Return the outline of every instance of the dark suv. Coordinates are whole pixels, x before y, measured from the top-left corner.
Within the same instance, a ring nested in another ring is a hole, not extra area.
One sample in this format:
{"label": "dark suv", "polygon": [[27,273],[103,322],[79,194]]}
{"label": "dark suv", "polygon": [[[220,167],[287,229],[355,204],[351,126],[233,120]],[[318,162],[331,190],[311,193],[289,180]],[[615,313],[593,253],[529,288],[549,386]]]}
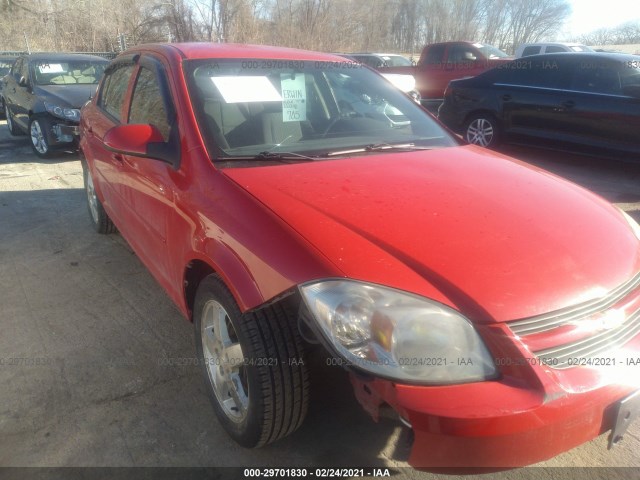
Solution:
{"label": "dark suv", "polygon": [[439,108],[439,119],[452,129],[461,133],[468,142],[487,147],[494,147],[502,140],[537,142],[544,138],[546,147],[567,148],[601,154],[614,152],[637,158],[640,149],[640,57],[621,54],[591,53],[561,53],[555,54],[537,55],[515,60],[473,78],[451,81],[446,91],[443,105]]}
{"label": "dark suv", "polygon": [[29,134],[34,152],[41,157],[48,157],[56,147],[73,145],[77,139],[77,127],[80,117],[80,109],[93,95],[108,63],[106,59],[90,55],[47,53],[20,56],[16,61],[9,74],[4,78],[3,97],[8,129],[12,135]]}
{"label": "dark suv", "polygon": [[5,111],[4,106],[3,94],[4,78],[9,72],[11,68],[17,57],[9,55],[0,55],[0,118],[4,118]]}

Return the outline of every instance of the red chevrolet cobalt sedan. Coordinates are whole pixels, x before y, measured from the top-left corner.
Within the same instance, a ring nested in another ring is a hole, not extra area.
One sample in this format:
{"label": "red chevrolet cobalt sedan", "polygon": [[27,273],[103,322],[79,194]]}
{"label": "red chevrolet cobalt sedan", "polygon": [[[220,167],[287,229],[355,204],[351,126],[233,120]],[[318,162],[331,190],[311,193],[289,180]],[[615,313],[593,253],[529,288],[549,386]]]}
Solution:
{"label": "red chevrolet cobalt sedan", "polygon": [[265,445],[291,433],[302,424],[308,406],[310,374],[304,357],[313,344],[320,344],[334,364],[345,366],[360,404],[376,419],[382,406],[390,406],[414,433],[410,464],[420,467],[517,467],[544,460],[609,431],[611,447],[620,441],[640,408],[638,359],[640,355],[640,228],[629,216],[586,190],[536,168],[476,146],[463,146],[411,99],[372,70],[337,56],[290,49],[243,45],[167,44],[141,46],[120,55],[108,68],[95,98],[82,109],[80,138],[90,219],[99,233],[119,231],[195,328],[197,353],[217,418],[231,437],[246,448]]}

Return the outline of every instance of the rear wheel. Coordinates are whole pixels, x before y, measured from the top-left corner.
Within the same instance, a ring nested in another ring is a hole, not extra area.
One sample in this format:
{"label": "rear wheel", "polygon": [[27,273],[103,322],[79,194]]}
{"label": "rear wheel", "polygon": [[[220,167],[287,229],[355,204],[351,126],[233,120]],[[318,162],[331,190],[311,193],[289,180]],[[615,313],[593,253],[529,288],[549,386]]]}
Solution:
{"label": "rear wheel", "polygon": [[202,281],[196,295],[194,315],[197,354],[215,412],[222,426],[235,441],[246,447],[259,447],[277,440],[295,431],[302,423],[306,415],[308,404],[308,373],[304,364],[302,340],[289,312],[282,304],[276,304],[251,313],[242,314],[231,294],[218,276],[212,275]]}
{"label": "rear wheel", "polygon": [[19,129],[15,123],[13,118],[7,105],[5,103],[5,109],[4,109],[7,122],[7,125],[9,132],[12,136],[16,136],[23,135],[23,132]]}
{"label": "rear wheel", "polygon": [[114,233],[117,229],[109,217],[97,196],[91,174],[88,167],[84,161],[82,162],[84,183],[87,200],[89,215],[95,230],[101,234],[107,234]]}
{"label": "rear wheel", "polygon": [[466,123],[464,130],[464,137],[467,142],[487,148],[494,148],[499,144],[501,135],[499,123],[495,117],[488,113],[481,113],[473,115]]}

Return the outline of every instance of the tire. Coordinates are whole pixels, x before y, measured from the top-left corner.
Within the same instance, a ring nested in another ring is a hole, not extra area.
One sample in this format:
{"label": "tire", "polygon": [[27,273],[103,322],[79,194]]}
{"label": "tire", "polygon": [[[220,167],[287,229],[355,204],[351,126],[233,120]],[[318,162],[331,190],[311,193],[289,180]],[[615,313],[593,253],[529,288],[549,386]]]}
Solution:
{"label": "tire", "polygon": [[31,147],[35,154],[41,158],[49,158],[52,154],[52,149],[50,145],[47,132],[50,127],[49,121],[42,117],[35,116],[30,118],[29,125],[29,136],[31,140]]}
{"label": "tire", "polygon": [[260,447],[292,433],[301,425],[307,413],[309,396],[308,373],[303,354],[303,343],[293,317],[280,302],[255,312],[242,314],[230,292],[217,275],[211,275],[202,281],[197,290],[194,311],[194,319],[197,355],[215,413],[226,432],[239,444],[249,448]]}
{"label": "tire", "polygon": [[82,163],[85,192],[87,196],[87,205],[90,218],[96,232],[102,234],[110,234],[116,232],[117,230],[111,219],[109,217],[97,196],[94,186],[92,177],[88,167],[84,161]]}
{"label": "tire", "polygon": [[498,120],[492,115],[488,113],[479,113],[470,117],[465,124],[464,129],[464,139],[469,143],[481,146],[487,148],[494,148],[498,146],[501,140],[501,130]]}
{"label": "tire", "polygon": [[9,132],[12,136],[17,136],[24,135],[24,133],[17,127],[9,110],[8,105],[7,107],[5,103],[5,116],[7,121],[7,125]]}

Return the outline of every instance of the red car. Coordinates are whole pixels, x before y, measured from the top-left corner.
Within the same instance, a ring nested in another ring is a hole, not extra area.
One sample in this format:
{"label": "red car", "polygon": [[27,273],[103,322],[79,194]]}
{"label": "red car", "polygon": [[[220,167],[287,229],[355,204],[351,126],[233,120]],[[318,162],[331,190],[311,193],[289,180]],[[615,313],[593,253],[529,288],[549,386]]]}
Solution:
{"label": "red car", "polygon": [[245,447],[261,446],[294,432],[303,422],[309,398],[309,371],[305,353],[319,344],[328,351],[330,363],[345,366],[359,401],[375,419],[383,405],[391,406],[414,433],[410,464],[420,467],[516,467],[546,459],[611,430],[611,445],[616,444],[639,409],[637,362],[640,355],[640,228],[629,216],[591,193],[543,171],[476,146],[461,146],[436,120],[372,70],[336,56],[282,48],[206,44],[142,45],[119,56],[107,69],[96,96],[81,111],[81,147],[90,217],[98,232],[109,233],[117,228],[188,319],[194,321],[197,351],[216,414],[229,435]]}

